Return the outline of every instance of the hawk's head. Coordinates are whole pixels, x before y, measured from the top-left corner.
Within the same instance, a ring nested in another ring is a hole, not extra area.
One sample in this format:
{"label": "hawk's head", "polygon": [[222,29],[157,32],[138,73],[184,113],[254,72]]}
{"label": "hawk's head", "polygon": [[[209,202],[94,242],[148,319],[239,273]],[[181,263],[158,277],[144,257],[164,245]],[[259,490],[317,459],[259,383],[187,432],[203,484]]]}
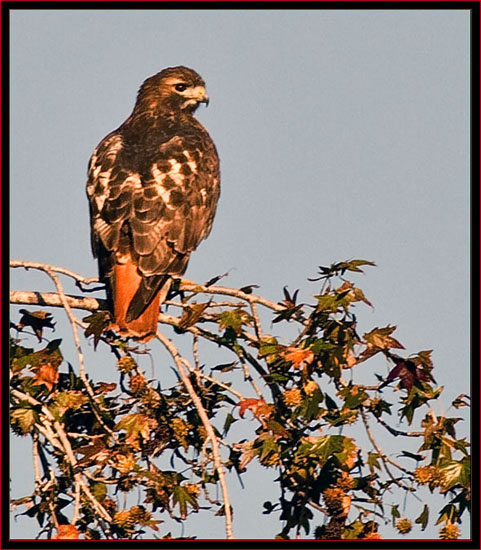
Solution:
{"label": "hawk's head", "polygon": [[183,66],[167,68],[145,80],[140,89],[138,94],[136,106],[136,110],[173,113],[178,112],[194,112],[200,103],[204,103],[208,104],[209,99],[205,89],[205,83],[198,73],[191,69]]}

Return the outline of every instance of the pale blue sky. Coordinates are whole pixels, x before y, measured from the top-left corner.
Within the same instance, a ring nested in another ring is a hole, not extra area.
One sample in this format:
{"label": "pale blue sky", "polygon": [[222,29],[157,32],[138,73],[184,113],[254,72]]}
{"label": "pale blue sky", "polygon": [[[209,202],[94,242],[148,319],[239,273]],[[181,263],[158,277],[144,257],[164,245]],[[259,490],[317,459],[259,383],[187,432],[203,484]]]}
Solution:
{"label": "pale blue sky", "polygon": [[[370,259],[378,265],[356,280],[376,308],[359,310],[360,330],[391,324],[398,325],[397,337],[411,354],[422,349],[434,349],[435,379],[446,387],[443,401],[445,408],[456,395],[469,391],[469,11],[323,10],[160,10],[154,11],[91,10],[13,10],[11,20],[11,258],[56,264],[91,277],[97,272],[90,250],[85,178],[88,159],[96,144],[130,114],[140,82],[165,67],[182,64],[196,69],[205,79],[211,102],[208,109],[199,109],[198,116],[213,137],[221,157],[222,193],[212,234],[192,257],[186,276],[200,282],[231,269],[226,285],[260,284],[260,293],[274,300],[282,299],[282,287],[300,288],[304,300],[318,289],[305,279],[316,274],[318,266],[352,258]],[[247,489],[241,490],[234,476],[231,480],[238,537],[271,538],[279,531],[273,517],[259,515],[263,501],[268,499],[270,473],[259,467],[243,479]],[[13,454],[14,497],[24,493],[32,479],[29,442],[15,439]],[[13,270],[13,289],[53,290],[45,276]],[[191,532],[207,538],[223,538],[222,518],[197,516]],[[12,537],[33,537],[37,526],[20,517],[12,526]],[[90,351],[89,361],[99,363],[99,356]],[[435,528],[418,536],[436,536]]]}

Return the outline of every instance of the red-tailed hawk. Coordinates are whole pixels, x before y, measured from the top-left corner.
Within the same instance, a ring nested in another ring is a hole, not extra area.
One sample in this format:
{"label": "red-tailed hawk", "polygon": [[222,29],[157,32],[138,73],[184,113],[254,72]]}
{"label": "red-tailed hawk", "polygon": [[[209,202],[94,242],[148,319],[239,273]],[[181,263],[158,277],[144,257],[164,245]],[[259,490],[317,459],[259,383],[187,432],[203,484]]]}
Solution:
{"label": "red-tailed hawk", "polygon": [[95,149],[89,163],[87,189],[90,207],[92,251],[98,260],[100,280],[106,284],[108,305],[113,317],[112,329],[124,335],[147,341],[155,335],[160,303],[164,300],[170,286],[172,275],[180,276],[185,272],[190,254],[210,232],[220,192],[219,161],[214,143],[205,129],[193,116],[199,104],[208,102],[204,81],[194,70],[180,66],[165,69],[145,81],[140,88],[132,114],[120,127],[106,136]]}

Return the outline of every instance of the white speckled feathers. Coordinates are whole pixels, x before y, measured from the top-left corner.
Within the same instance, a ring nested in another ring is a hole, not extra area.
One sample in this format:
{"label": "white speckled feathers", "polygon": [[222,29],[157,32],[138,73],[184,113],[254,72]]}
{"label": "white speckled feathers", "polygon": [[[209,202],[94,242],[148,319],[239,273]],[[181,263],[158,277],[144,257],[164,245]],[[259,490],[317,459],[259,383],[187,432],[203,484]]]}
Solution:
{"label": "white speckled feathers", "polygon": [[[187,96],[173,90],[170,98],[163,88],[166,84],[162,79],[163,70],[158,76],[157,89],[153,85],[152,78],[147,81],[149,94],[141,91],[132,115],[116,130],[104,138],[94,151],[89,164],[87,191],[90,206],[92,247],[94,256],[98,258],[100,278],[108,285],[108,295],[114,292],[113,269],[116,264],[134,262],[145,288],[150,291],[134,298],[150,301],[157,280],[166,275],[180,275],[184,273],[190,254],[210,232],[220,192],[218,155],[209,134],[193,116],[191,106],[188,111],[181,110]],[[185,80],[189,77],[198,95],[204,82],[193,72],[179,77]],[[182,95],[182,102],[177,109],[175,95]],[[136,306],[136,313],[147,305]]]}

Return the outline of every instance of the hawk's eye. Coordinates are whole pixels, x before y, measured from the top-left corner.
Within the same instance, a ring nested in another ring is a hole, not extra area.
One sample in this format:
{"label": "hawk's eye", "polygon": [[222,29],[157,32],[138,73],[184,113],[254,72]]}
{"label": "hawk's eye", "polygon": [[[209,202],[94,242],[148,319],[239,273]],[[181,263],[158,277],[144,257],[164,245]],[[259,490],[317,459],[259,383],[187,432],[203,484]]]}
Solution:
{"label": "hawk's eye", "polygon": [[175,90],[181,92],[185,91],[187,89],[187,85],[185,84],[176,84],[175,86]]}

